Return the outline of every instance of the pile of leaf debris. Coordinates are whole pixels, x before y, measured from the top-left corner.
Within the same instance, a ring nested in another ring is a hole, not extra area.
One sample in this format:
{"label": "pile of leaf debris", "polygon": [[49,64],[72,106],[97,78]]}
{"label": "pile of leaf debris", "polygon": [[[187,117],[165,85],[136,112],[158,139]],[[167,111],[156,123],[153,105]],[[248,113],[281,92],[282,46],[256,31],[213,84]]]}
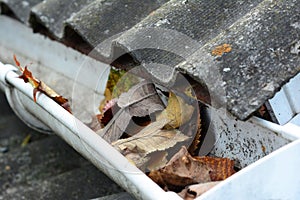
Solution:
{"label": "pile of leaf debris", "polygon": [[95,130],[98,134],[126,157],[129,161],[147,174],[150,178],[167,191],[176,191],[183,199],[193,199],[228,177],[235,173],[234,166],[234,161],[226,158],[204,157],[197,156],[197,151],[199,147],[201,135],[201,120],[199,108],[199,103],[196,98],[192,98],[194,94],[190,92],[187,94],[180,94],[173,89],[169,89],[158,86],[150,81],[137,77],[131,74],[124,75],[124,72],[112,69],[105,93],[106,99],[101,103],[100,108],[101,113],[97,117],[101,125],[101,129]]}
{"label": "pile of leaf debris", "polygon": [[[167,191],[175,191],[184,199],[193,199],[200,195],[223,180],[235,173],[234,166],[234,161],[227,158],[220,158],[203,156],[201,157],[197,156],[197,151],[200,147],[201,129],[201,120],[198,101],[189,85],[183,85],[185,94],[178,93],[177,90],[160,87],[151,82],[124,71],[111,69],[111,71],[105,93],[105,98],[99,107],[101,114],[97,115],[96,120],[89,126],[93,129],[104,139],[108,142],[126,157],[131,163],[135,165],[144,172],[155,182]],[[25,82],[29,82],[33,87],[33,98],[36,102],[36,96],[37,92],[44,93],[55,101],[64,108],[71,113],[70,105],[68,104],[68,100],[58,94],[44,83],[33,76],[25,65],[24,69],[14,55],[15,62],[22,74],[20,76]]]}

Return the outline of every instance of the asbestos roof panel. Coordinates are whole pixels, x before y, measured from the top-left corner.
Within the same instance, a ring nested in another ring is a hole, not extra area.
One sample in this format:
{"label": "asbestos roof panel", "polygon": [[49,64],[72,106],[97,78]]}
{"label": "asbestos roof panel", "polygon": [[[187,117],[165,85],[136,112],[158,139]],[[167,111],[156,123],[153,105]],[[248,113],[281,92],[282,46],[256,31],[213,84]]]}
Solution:
{"label": "asbestos roof panel", "polygon": [[2,6],[1,13],[6,14],[8,14],[5,12],[12,12],[13,15],[18,19],[24,23],[28,24],[29,15],[32,7],[41,2],[43,1],[41,0],[26,0],[22,1],[18,0],[0,0],[1,8]]}
{"label": "asbestos roof panel", "polygon": [[46,29],[49,34],[54,37],[61,39],[63,36],[64,25],[64,21],[74,15],[78,12],[84,7],[94,0],[70,0],[66,1],[56,0],[47,0],[33,7],[31,11],[30,19],[30,23],[36,33],[40,28]]}
{"label": "asbestos roof panel", "polygon": [[[122,48],[125,52],[129,52],[138,63],[158,63],[169,67],[170,70],[178,64],[184,61],[193,53],[200,48],[207,42],[215,37],[222,31],[246,14],[253,8],[259,4],[261,0],[238,1],[234,0],[225,1],[215,0],[208,1],[204,0],[191,0],[185,1],[171,0],[152,13],[142,21],[116,39],[114,49]],[[162,67],[155,68],[148,64],[145,68],[148,72],[157,78],[159,82],[164,83],[170,79],[164,80],[166,77],[165,73],[160,73]],[[114,50],[117,52],[120,50]]]}
{"label": "asbestos roof panel", "polygon": [[[288,1],[265,1],[256,8],[236,22],[230,29],[221,33],[188,58],[186,62],[181,63],[177,68],[188,74],[197,80],[207,85],[216,104],[225,105],[230,112],[241,119],[245,119],[256,110],[268,99],[272,97],[281,86],[300,71],[300,54],[294,50],[300,39],[300,4],[295,1],[290,0]],[[214,53],[217,47],[226,44],[230,45],[231,50],[226,53],[218,55]]]}
{"label": "asbestos roof panel", "polygon": [[[164,3],[168,0],[142,0],[144,1],[136,0],[109,0],[105,1],[101,0],[96,0],[91,4],[80,11],[69,19],[67,21],[66,39],[73,39],[68,36],[76,33],[84,40],[93,47],[99,46],[101,53],[104,57],[108,57],[110,53],[110,46],[110,42],[117,37],[116,34],[120,34],[120,33],[129,29],[148,15],[154,10],[160,7]],[[108,42],[106,48],[102,48],[101,43],[107,39],[109,39],[109,43]],[[109,38],[114,36],[111,40]]]}
{"label": "asbestos roof panel", "polygon": [[10,0],[0,0],[0,2],[13,12],[16,17],[27,24],[30,11],[31,13],[30,24],[34,30],[43,33],[85,53],[89,53],[93,48],[99,53],[98,58],[109,62],[121,54],[127,52],[136,61],[144,66],[144,70],[154,76],[158,82],[165,83],[172,80],[173,70],[176,69],[184,73],[208,88],[211,96],[212,105],[216,107],[224,107],[240,119],[246,119],[279,89],[286,82],[300,71],[299,59],[300,33],[300,4],[295,0],[248,0],[242,1],[230,0],[226,1],[218,0],[154,0],[77,0],[66,1],[50,0],[45,1],[37,0],[24,1]]}

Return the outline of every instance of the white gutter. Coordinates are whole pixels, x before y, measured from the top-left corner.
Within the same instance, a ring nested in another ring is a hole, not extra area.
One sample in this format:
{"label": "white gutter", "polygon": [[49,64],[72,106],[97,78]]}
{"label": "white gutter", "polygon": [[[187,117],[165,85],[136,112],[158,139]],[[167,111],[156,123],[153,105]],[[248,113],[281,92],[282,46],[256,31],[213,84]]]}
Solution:
{"label": "white gutter", "polygon": [[142,172],[134,166],[128,162],[129,161],[103,139],[51,99],[43,94],[38,95],[37,102],[33,102],[33,89],[31,85],[24,83],[13,70],[16,69],[9,65],[3,65],[0,61],[0,73],[2,89],[5,84],[5,92],[8,96],[13,93],[19,98],[24,110],[28,111],[28,114],[34,116],[53,130],[58,135],[62,138],[81,154],[89,160],[102,171],[112,178],[116,182],[139,199],[181,199],[175,193],[165,192]]}

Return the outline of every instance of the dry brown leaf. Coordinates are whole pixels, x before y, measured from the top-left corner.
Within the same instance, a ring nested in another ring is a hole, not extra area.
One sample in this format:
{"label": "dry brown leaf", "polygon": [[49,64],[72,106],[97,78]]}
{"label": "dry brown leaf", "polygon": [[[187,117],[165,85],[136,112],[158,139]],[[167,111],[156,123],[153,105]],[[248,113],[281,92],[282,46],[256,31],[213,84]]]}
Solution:
{"label": "dry brown leaf", "polygon": [[213,187],[220,183],[220,181],[213,181],[215,182],[211,182],[196,184],[188,186],[179,193],[177,194],[185,200],[192,200],[201,195]]}
{"label": "dry brown leaf", "polygon": [[182,98],[178,96],[177,97],[174,93],[170,92],[169,101],[168,99],[168,104],[167,108],[157,115],[157,121],[163,120],[164,119],[169,120],[168,126],[165,127],[167,128],[177,128],[179,127],[186,122],[190,120],[194,110],[193,106],[186,104]]}
{"label": "dry brown leaf", "polygon": [[191,155],[195,155],[197,150],[198,150],[200,142],[201,132],[201,122],[200,113],[199,113],[195,112],[197,113],[193,113],[197,115],[197,130],[192,142],[189,147],[188,150]]}
{"label": "dry brown leaf", "polygon": [[139,153],[135,151],[134,152],[130,152],[124,156],[130,161],[128,162],[130,162],[140,169],[140,170],[145,172],[149,170],[152,171],[152,170],[156,170],[166,165],[167,161],[168,163],[167,157],[168,153],[165,151],[158,151],[151,153],[147,155],[144,153]]}
{"label": "dry brown leaf", "polygon": [[211,181],[210,174],[211,169],[203,162],[199,161],[195,159],[188,153],[187,148],[183,146],[178,153],[173,156],[166,166],[158,170],[149,172],[149,177],[162,187],[171,190],[179,191],[188,185],[198,183],[202,183]]}
{"label": "dry brown leaf", "polygon": [[131,120],[131,117],[126,109],[124,109],[117,111],[117,112],[114,116],[104,128],[98,132],[97,133],[105,140],[109,143],[113,142],[119,139],[125,131],[127,127]]}
{"label": "dry brown leaf", "polygon": [[224,180],[232,175],[236,172],[234,169],[234,161],[227,158],[221,158],[202,156],[204,157],[197,157],[196,155],[195,159],[206,164],[207,166],[211,168],[212,172],[211,170],[210,176],[212,181],[217,181]]}
{"label": "dry brown leaf", "polygon": [[120,109],[117,105],[117,101],[118,99],[114,98],[116,99],[112,99],[106,102],[105,105],[103,105],[101,113],[96,115],[97,119],[103,129],[109,122],[110,122],[113,117],[113,113],[114,114]]}
{"label": "dry brown leaf", "polygon": [[[140,117],[140,119],[144,120],[142,124],[148,124],[147,117],[143,118],[141,117],[148,116],[154,112],[159,111],[165,109],[152,83],[146,81],[142,81],[128,90],[128,92],[122,93],[116,101],[110,100],[101,110],[105,112],[98,116],[101,124],[105,125],[104,129],[98,132],[101,137],[110,143],[119,139],[125,132],[129,135],[134,135],[140,131],[143,127],[143,125],[135,123],[132,119],[134,117]],[[118,107],[118,109],[109,109],[113,107],[109,104],[113,101],[114,107]],[[119,108],[120,110],[116,112]]]}
{"label": "dry brown leaf", "polygon": [[131,115],[134,116],[141,117],[149,115],[157,111],[160,111],[164,109],[163,103],[158,95],[154,86],[153,83],[146,81],[142,81],[128,90],[128,92],[124,93],[121,94],[119,98],[117,103],[120,108],[124,108],[128,107]]}
{"label": "dry brown leaf", "polygon": [[131,164],[135,165],[138,168],[142,171],[145,172],[147,166],[146,166],[150,159],[151,158],[142,153],[132,152],[125,155],[125,156]]}
{"label": "dry brown leaf", "polygon": [[104,114],[105,111],[108,110],[107,105],[112,99],[112,95],[110,90],[107,88],[106,88],[104,92],[104,97],[105,97],[100,103],[99,110],[101,114]]}
{"label": "dry brown leaf", "polygon": [[151,171],[157,170],[161,168],[166,165],[168,161],[167,159],[168,153],[165,151],[156,151],[158,152],[154,152],[147,156],[147,157],[151,157],[150,158],[147,164],[147,169]]}
{"label": "dry brown leaf", "polygon": [[120,150],[121,152],[125,150],[132,150],[137,149],[138,152],[148,154],[157,151],[162,151],[174,146],[178,143],[189,139],[189,137],[184,135],[177,130],[161,130],[165,125],[168,121],[163,119],[159,121],[154,122],[147,126],[138,133],[137,134],[125,139],[121,139],[114,142],[112,144],[115,148]]}
{"label": "dry brown leaf", "polygon": [[63,97],[57,93],[43,82],[41,81],[40,80],[40,84],[38,88],[38,91],[42,92],[52,99],[60,105],[65,109],[71,113],[71,109],[67,99]]}
{"label": "dry brown leaf", "polygon": [[16,64],[19,69],[22,73],[23,74],[19,77],[23,79],[25,83],[29,82],[33,87],[34,88],[33,93],[33,98],[36,103],[36,96],[37,92],[41,92],[48,96],[65,109],[71,113],[71,109],[67,99],[63,97],[57,93],[43,82],[34,77],[31,72],[27,69],[27,66],[24,68],[21,66],[19,61],[17,59],[15,54],[13,57]]}

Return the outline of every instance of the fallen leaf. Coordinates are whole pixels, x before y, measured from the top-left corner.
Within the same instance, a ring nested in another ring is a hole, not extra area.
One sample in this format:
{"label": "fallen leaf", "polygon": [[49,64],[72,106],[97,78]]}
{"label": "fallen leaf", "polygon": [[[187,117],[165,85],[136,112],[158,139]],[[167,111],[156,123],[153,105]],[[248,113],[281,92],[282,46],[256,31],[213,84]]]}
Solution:
{"label": "fallen leaf", "polygon": [[146,170],[146,165],[149,161],[150,159],[151,158],[144,155],[144,154],[132,152],[133,153],[129,153],[126,155],[124,156],[127,158],[130,163],[134,165],[142,171],[145,172]]}
{"label": "fallen leaf", "polygon": [[130,106],[129,107],[129,111],[132,116],[142,117],[145,116],[152,115],[150,114],[157,112],[155,111],[160,111],[164,109],[164,107],[158,95],[156,94],[155,94],[140,101]]}
{"label": "fallen leaf", "polygon": [[130,117],[129,112],[124,109],[120,110],[118,110],[116,114],[114,116],[105,127],[98,132],[97,133],[105,140],[109,143],[113,142],[119,139],[125,131],[127,127],[131,120],[131,115]]}
{"label": "fallen leaf", "polygon": [[[23,79],[25,83],[29,82],[34,88],[36,88],[40,85],[40,81],[33,77],[31,72],[28,69],[26,65],[24,69],[20,66],[19,65],[19,69],[21,69],[22,74],[19,78]],[[15,59],[17,58],[15,57],[14,57]]]}
{"label": "fallen leaf", "polygon": [[223,158],[209,157],[205,156],[201,157],[195,156],[194,158],[199,161],[205,163],[209,168],[210,166],[211,170],[210,176],[212,181],[217,181],[224,180],[232,175],[236,172],[234,169],[234,161],[227,158]]}
{"label": "fallen leaf", "polygon": [[118,141],[111,143],[115,148],[120,150],[121,152],[125,150],[132,150],[137,149],[138,152],[148,154],[156,151],[160,151],[165,150],[176,145],[177,143],[182,142],[189,139],[189,137],[184,135],[177,130],[162,130],[162,129],[168,121],[164,120],[159,120],[161,121],[156,121],[150,124],[143,129],[138,133],[129,138],[117,140]]}
{"label": "fallen leaf", "polygon": [[129,107],[130,114],[133,116],[137,116],[140,117],[144,116],[149,115],[157,111],[160,111],[164,109],[163,103],[158,95],[154,86],[153,83],[146,81],[142,81],[128,90],[128,92],[124,93],[121,94],[119,98],[117,103],[120,108],[124,108]]}
{"label": "fallen leaf", "polygon": [[116,105],[117,100],[116,98],[108,101],[106,103],[102,108],[102,112],[96,116],[102,128],[106,126],[110,121],[113,117],[113,112],[117,112],[117,110],[121,109]]}
{"label": "fallen leaf", "polygon": [[150,158],[147,164],[147,170],[148,170],[152,171],[157,170],[161,168],[167,164],[168,160],[167,161],[168,152],[164,151],[156,151],[158,152],[154,152],[147,156],[147,157],[151,157]]}
{"label": "fallen leaf", "polygon": [[103,109],[103,108],[107,102],[114,98],[118,98],[122,93],[126,92],[133,86],[140,82],[138,77],[133,74],[129,73],[124,70],[118,69],[111,67],[110,72],[106,86],[106,88],[104,94],[105,98],[100,103],[99,110],[101,114]]}
{"label": "fallen leaf", "polygon": [[15,54],[13,57],[16,64],[19,69],[22,73],[23,74],[19,77],[23,79],[25,83],[29,82],[33,87],[34,88],[33,93],[33,98],[36,103],[36,96],[37,92],[41,92],[43,93],[52,99],[66,110],[71,113],[71,109],[67,99],[58,94],[52,89],[43,82],[34,77],[31,72],[27,69],[27,66],[24,68],[21,66],[19,61],[17,59]]}
{"label": "fallen leaf", "polygon": [[[148,116],[157,111],[163,110],[164,107],[152,83],[146,81],[142,81],[128,90],[128,92],[121,94],[118,99],[112,100],[107,103],[103,108],[104,113],[98,116],[101,123],[105,125],[104,129],[98,132],[101,137],[110,143],[120,138],[126,130],[130,136],[134,135],[140,131],[144,126],[136,123],[133,120],[134,117],[146,117],[144,118],[139,118],[145,120],[143,124],[148,124],[147,116]],[[109,109],[114,107],[118,107],[118,109]]]}
{"label": "fallen leaf", "polygon": [[92,121],[91,119],[90,123],[86,123],[87,126],[91,128],[94,132],[97,132],[102,129],[101,124],[99,122],[99,118],[98,120],[99,115],[94,115],[96,116],[92,116]]}
{"label": "fallen leaf", "polygon": [[166,165],[167,161],[168,163],[167,157],[168,153],[165,151],[158,151],[148,154],[144,153],[140,153],[134,150],[135,151],[132,151],[124,152],[124,155],[128,160],[142,171],[145,172],[150,170],[151,171],[156,170]]}
{"label": "fallen leaf", "polygon": [[168,188],[166,189],[176,191],[180,191],[186,186],[192,184],[199,183],[203,183],[211,181],[210,174],[211,169],[204,162],[194,159],[188,152],[185,146],[183,146],[178,153],[173,156],[167,164],[166,166],[158,170],[152,171],[149,173],[149,177],[155,182],[163,188]]}
{"label": "fallen leaf", "polygon": [[23,140],[21,144],[21,147],[26,147],[24,146],[28,145],[29,141],[30,143],[31,138],[31,134],[28,134]]}
{"label": "fallen leaf", "polygon": [[169,121],[166,127],[167,128],[171,129],[172,128],[177,128],[179,127],[186,122],[190,120],[192,115],[194,111],[194,107],[185,103],[183,99],[180,97],[175,95],[174,93],[170,92],[167,108],[157,115],[157,121],[159,121],[165,119]]}
{"label": "fallen leaf", "polygon": [[[198,150],[200,142],[201,132],[201,122],[200,113],[195,113],[197,118],[197,130],[193,140],[188,149],[188,150],[191,155],[195,155],[197,150]],[[190,126],[189,128],[191,128]]]}
{"label": "fallen leaf", "polygon": [[120,71],[120,76],[118,80],[113,84],[115,84],[113,88],[111,88],[112,94],[112,98],[116,98],[120,96],[121,94],[126,92],[130,90],[129,89],[133,88],[132,87],[140,82],[140,78],[138,77],[134,74],[130,72],[126,72],[125,70],[118,70],[116,71]]}
{"label": "fallen leaf", "polygon": [[192,200],[201,195],[212,188],[213,187],[220,183],[220,181],[213,181],[215,182],[211,182],[196,184],[190,185],[188,186],[179,193],[177,194],[185,200]]}
{"label": "fallen leaf", "polygon": [[110,90],[107,88],[106,88],[104,92],[104,97],[105,97],[100,103],[99,109],[100,113],[101,114],[103,114],[107,109],[108,111],[107,105],[112,99],[112,95]]}
{"label": "fallen leaf", "polygon": [[52,99],[57,103],[63,107],[65,109],[71,113],[71,110],[68,100],[57,93],[43,82],[41,81],[40,80],[40,84],[37,89],[37,90],[45,94]]}

